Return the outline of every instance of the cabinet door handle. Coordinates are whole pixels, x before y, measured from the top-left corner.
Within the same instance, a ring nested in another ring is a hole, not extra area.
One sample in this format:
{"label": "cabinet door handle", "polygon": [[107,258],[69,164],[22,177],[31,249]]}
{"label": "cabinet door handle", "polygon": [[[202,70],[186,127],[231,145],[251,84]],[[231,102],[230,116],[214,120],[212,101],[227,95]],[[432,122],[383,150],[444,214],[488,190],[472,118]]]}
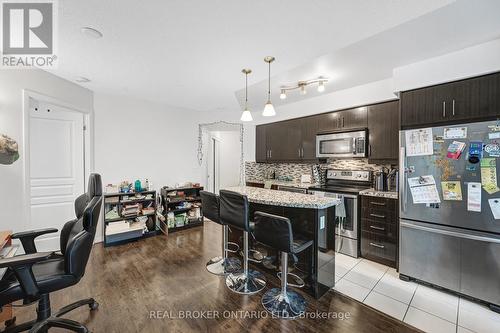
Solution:
{"label": "cabinet door handle", "polygon": [[446,103],[447,102],[443,101],[443,118],[447,117],[446,116]]}
{"label": "cabinet door handle", "polygon": [[368,149],[369,147],[368,152],[368,156],[371,156],[372,154],[371,144],[369,144]]}
{"label": "cabinet door handle", "polygon": [[383,231],[385,231],[385,228],[384,227],[380,227],[372,225],[370,225],[370,228],[373,229]]}
{"label": "cabinet door handle", "polygon": [[452,115],[455,116],[455,101],[453,98],[452,105]]}
{"label": "cabinet door handle", "polygon": [[299,158],[302,157],[301,154],[301,148],[298,148],[298,154]]}
{"label": "cabinet door handle", "polygon": [[374,213],[370,214],[370,216],[378,218],[385,219],[386,216],[385,215],[373,214]]}
{"label": "cabinet door handle", "polygon": [[345,119],[346,118],[342,117],[342,127],[346,126],[345,125]]}
{"label": "cabinet door handle", "polygon": [[376,247],[382,249],[386,248],[385,247],[384,245],[379,244],[370,242],[370,244],[369,242],[370,246]]}
{"label": "cabinet door handle", "polygon": [[270,158],[272,158],[272,149],[270,149]]}
{"label": "cabinet door handle", "polygon": [[380,206],[386,206],[386,203],[379,202],[375,202],[371,201],[370,204]]}
{"label": "cabinet door handle", "polygon": [[304,151],[302,147],[301,149],[301,156],[303,159],[304,155]]}

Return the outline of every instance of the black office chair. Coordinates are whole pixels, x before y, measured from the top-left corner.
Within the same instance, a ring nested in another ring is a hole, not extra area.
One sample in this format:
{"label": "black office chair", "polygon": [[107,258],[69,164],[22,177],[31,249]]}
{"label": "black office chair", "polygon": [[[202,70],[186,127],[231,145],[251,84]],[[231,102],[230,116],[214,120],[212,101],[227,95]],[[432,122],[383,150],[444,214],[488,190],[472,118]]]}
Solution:
{"label": "black office chair", "polygon": [[[288,218],[261,212],[255,212],[254,216],[255,224],[254,234],[258,241],[281,252],[281,271],[278,275],[281,281],[281,288],[273,288],[269,290],[263,295],[262,302],[265,309],[273,315],[273,317],[292,319],[297,317],[305,312],[306,302],[302,296],[294,291],[289,289],[288,286],[303,287],[305,283],[296,275],[288,272],[288,255],[290,254],[294,256],[312,246],[313,240],[304,240],[293,237],[291,222]],[[290,274],[302,283],[297,284],[289,284],[287,279]]]}
{"label": "black office chair", "polygon": [[249,269],[248,265],[249,243],[248,234],[253,231],[254,225],[249,219],[249,205],[247,196],[232,191],[224,190],[220,190],[220,217],[223,222],[231,227],[239,229],[243,231],[243,271],[227,275],[226,282],[227,287],[234,292],[242,294],[253,294],[258,292],[264,288],[267,283],[263,274],[257,271]]}
{"label": "black office chair", "polygon": [[[0,268],[6,267],[15,274],[7,274],[0,282],[0,307],[22,299],[24,304],[29,304],[38,300],[37,319],[18,325],[10,325],[2,333],[9,333],[20,332],[28,330],[33,333],[40,332],[45,332],[52,327],[64,328],[76,332],[89,332],[84,325],[70,319],[60,318],[65,314],[84,305],[88,305],[92,311],[98,308],[98,303],[92,298],[78,301],[64,307],[51,316],[51,311],[49,294],[77,284],[84,275],[86,266],[93,244],[102,202],[102,185],[100,175],[92,174],[89,180],[89,186],[86,194],[88,202],[80,219],[67,222],[60,237],[69,237],[61,248],[61,254],[50,252],[37,253],[31,239],[36,237],[37,232],[31,232],[29,237],[24,235],[23,247],[26,243],[35,252],[0,260]],[[74,227],[77,231],[81,227],[80,231],[75,234]],[[80,204],[86,201],[81,199]]]}
{"label": "black office chair", "polygon": [[[230,273],[237,272],[242,267],[239,259],[232,257],[228,257],[228,252],[236,253],[240,247],[235,243],[228,241],[228,236],[229,228],[227,224],[223,223],[220,217],[220,200],[219,196],[213,193],[205,191],[200,191],[203,215],[212,221],[222,226],[222,256],[215,257],[209,260],[206,265],[206,269],[211,273],[217,275],[226,275]],[[227,247],[230,245],[237,248],[235,250],[231,250]]]}

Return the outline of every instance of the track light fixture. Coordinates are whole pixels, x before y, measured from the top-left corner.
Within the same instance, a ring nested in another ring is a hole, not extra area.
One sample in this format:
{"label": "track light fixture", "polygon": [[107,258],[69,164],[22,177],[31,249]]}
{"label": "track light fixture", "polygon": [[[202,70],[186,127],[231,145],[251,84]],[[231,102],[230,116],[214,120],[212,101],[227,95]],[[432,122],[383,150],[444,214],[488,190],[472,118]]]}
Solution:
{"label": "track light fixture", "polygon": [[286,99],[287,97],[287,91],[298,89],[300,89],[300,94],[302,95],[306,95],[307,91],[306,87],[309,85],[317,83],[318,87],[317,88],[318,92],[324,92],[325,90],[325,85],[329,80],[329,79],[321,76],[317,78],[309,80],[302,81],[298,81],[296,85],[284,86],[281,87],[280,99]]}

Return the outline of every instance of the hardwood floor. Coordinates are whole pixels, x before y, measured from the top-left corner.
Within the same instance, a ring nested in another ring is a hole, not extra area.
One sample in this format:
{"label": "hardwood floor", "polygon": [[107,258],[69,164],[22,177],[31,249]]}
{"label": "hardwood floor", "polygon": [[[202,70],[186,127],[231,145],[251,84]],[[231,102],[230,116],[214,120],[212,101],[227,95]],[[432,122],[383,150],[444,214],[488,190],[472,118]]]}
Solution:
{"label": "hardwood floor", "polygon": [[[219,254],[221,237],[220,226],[208,221],[203,228],[196,228],[171,234],[167,238],[163,235],[116,247],[105,248],[100,244],[95,245],[84,278],[76,286],[50,296],[53,310],[79,299],[93,297],[100,303],[100,308],[92,314],[86,307],[76,310],[65,317],[85,323],[93,333],[130,332],[284,332],[417,332],[417,330],[346,297],[331,291],[317,301],[306,295],[308,306],[307,310],[310,315],[318,312],[331,313],[330,319],[304,318],[293,320],[281,320],[268,317],[261,305],[262,292],[252,296],[243,296],[230,292],[226,287],[223,278],[211,275],[205,269],[206,260]],[[168,316],[179,316],[178,311],[197,311],[205,311],[205,316],[219,314],[219,318],[199,319],[168,318]],[[35,305],[14,309],[19,323],[35,317]],[[240,310],[253,311],[257,318],[249,318],[237,314]],[[277,287],[279,282],[275,277],[267,275],[268,286]],[[342,320],[331,317],[336,313],[349,313],[350,317]],[[150,311],[159,311],[164,318],[158,319],[150,318]],[[235,311],[232,316],[228,316],[229,311]],[[49,332],[63,332],[55,329]]]}

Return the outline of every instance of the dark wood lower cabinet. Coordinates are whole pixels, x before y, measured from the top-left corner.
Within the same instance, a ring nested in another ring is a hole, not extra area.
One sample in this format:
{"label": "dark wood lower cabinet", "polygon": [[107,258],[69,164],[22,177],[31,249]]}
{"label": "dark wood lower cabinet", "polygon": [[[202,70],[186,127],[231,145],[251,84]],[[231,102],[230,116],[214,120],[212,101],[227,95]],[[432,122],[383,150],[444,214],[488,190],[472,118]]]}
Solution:
{"label": "dark wood lower cabinet", "polygon": [[397,200],[381,197],[361,196],[361,256],[376,262],[397,268],[398,256],[399,224]]}
{"label": "dark wood lower cabinet", "polygon": [[363,257],[376,262],[387,265],[391,267],[396,267],[396,251],[397,243],[394,239],[374,233],[362,231],[361,236],[361,252]]}

